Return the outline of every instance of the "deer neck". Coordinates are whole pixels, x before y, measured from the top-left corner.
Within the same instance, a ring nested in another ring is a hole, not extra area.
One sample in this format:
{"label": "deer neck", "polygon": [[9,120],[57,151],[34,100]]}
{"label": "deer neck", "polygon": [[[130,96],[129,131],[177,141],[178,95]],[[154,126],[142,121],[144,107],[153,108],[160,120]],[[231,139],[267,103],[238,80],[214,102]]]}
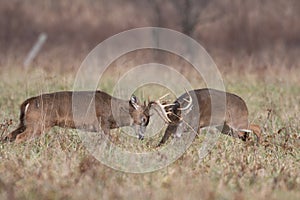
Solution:
{"label": "deer neck", "polygon": [[117,106],[112,106],[112,118],[114,122],[115,126],[114,128],[126,126],[130,126],[133,124],[133,120],[130,114],[132,108],[129,105],[128,101],[124,101],[120,102],[117,102],[119,103],[115,105]]}

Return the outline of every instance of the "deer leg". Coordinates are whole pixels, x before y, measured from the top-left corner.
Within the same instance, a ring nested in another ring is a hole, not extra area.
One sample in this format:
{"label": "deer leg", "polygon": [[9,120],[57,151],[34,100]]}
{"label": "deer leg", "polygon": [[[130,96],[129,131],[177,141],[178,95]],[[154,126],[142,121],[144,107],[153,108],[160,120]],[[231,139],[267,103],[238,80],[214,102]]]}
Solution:
{"label": "deer leg", "polygon": [[244,141],[246,140],[248,136],[247,137],[247,133],[243,132],[241,132],[233,128],[229,125],[227,123],[223,123],[225,124],[217,126],[215,127],[223,134],[228,135],[233,137],[237,137],[243,140]]}
{"label": "deer leg", "polygon": [[261,129],[258,125],[254,124],[250,124],[249,128],[256,136],[258,144],[259,142],[260,144],[261,134]]}
{"label": "deer leg", "polygon": [[238,138],[244,141],[247,141],[249,137],[249,133],[244,131],[241,131],[235,128],[233,128],[229,125],[225,123],[224,124],[224,125],[217,126],[217,129],[223,134],[230,135],[230,136]]}
{"label": "deer leg", "polygon": [[170,124],[167,128],[163,136],[163,137],[157,146],[158,147],[164,144],[169,138],[172,134],[175,134],[177,129],[178,125],[174,125]]}
{"label": "deer leg", "polygon": [[19,127],[7,135],[4,139],[4,141],[8,141],[11,142],[15,140],[17,136],[18,135],[25,131],[26,127],[24,125],[20,125]]}
{"label": "deer leg", "polygon": [[249,133],[248,132],[244,132],[240,131],[238,133],[238,137],[243,141],[247,141],[249,137]]}
{"label": "deer leg", "polygon": [[27,140],[31,139],[35,137],[39,137],[43,132],[43,131],[47,131],[51,128],[49,127],[42,127],[41,125],[37,125],[35,126],[30,128],[26,128],[26,130],[20,134],[18,135],[17,136],[15,142],[17,143],[21,143]]}
{"label": "deer leg", "polygon": [[108,138],[110,141],[116,143],[114,142],[118,142],[118,139],[116,135],[115,137],[112,133],[111,135],[110,127],[110,123],[109,122],[105,120],[101,120],[101,128],[104,133]]}
{"label": "deer leg", "polygon": [[17,136],[15,142],[18,144],[24,142],[29,138],[31,134],[31,130],[27,130],[29,129],[26,130],[20,134],[18,135]]}
{"label": "deer leg", "polygon": [[233,131],[229,125],[225,123],[222,125],[221,125],[215,127],[223,134],[229,135],[233,136]]}

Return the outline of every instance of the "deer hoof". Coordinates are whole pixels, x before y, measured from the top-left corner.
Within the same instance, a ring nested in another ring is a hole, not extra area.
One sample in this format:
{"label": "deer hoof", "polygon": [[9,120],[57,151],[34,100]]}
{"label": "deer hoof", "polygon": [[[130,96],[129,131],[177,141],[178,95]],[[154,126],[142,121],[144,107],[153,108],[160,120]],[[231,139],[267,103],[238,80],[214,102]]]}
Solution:
{"label": "deer hoof", "polygon": [[144,139],[144,135],[139,134],[138,137],[139,140],[143,140]]}

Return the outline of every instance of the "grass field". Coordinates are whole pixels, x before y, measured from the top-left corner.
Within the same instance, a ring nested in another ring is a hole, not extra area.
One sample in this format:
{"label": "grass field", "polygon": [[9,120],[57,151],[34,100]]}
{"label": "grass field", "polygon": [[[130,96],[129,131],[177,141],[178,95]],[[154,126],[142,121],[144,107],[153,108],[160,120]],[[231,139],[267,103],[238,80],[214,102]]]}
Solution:
{"label": "grass field", "polygon": [[[202,162],[198,163],[198,151],[204,138],[203,134],[197,137],[189,149],[182,157],[168,167],[154,172],[143,174],[133,174],[116,171],[102,164],[91,156],[84,146],[74,130],[55,128],[42,137],[24,144],[0,143],[0,199],[142,199],[285,199],[300,199],[300,125],[299,121],[300,103],[300,83],[297,77],[299,70],[286,70],[279,73],[272,73],[264,79],[260,78],[259,73],[240,75],[228,72],[224,77],[225,84],[228,91],[238,94],[247,102],[250,113],[250,120],[260,125],[263,129],[263,137],[262,144],[258,146],[253,142],[245,143],[237,139],[221,135],[216,144]],[[74,74],[70,72],[59,75],[41,70],[30,69],[26,71],[15,67],[11,68],[7,67],[0,71],[0,121],[2,137],[17,127],[20,103],[28,97],[41,93],[60,90],[71,90],[74,79]]]}

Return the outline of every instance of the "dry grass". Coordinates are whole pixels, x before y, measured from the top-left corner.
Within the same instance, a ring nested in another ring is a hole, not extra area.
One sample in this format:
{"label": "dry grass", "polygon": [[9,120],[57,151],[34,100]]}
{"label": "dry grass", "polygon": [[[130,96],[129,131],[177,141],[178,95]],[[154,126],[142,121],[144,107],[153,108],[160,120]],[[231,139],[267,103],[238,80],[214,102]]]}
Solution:
{"label": "dry grass", "polygon": [[[75,131],[65,129],[55,128],[42,137],[30,142],[21,145],[11,144],[0,144],[0,194],[2,199],[83,199],[126,199],[130,198],[137,199],[143,198],[156,199],[274,199],[298,199],[300,195],[300,177],[299,165],[300,154],[299,99],[299,80],[292,78],[297,70],[283,76],[281,81],[277,81],[276,75],[272,81],[263,80],[251,74],[240,76],[226,74],[225,82],[229,91],[237,93],[245,99],[249,107],[250,113],[250,119],[262,126],[264,131],[263,142],[259,147],[250,142],[246,144],[238,140],[222,135],[207,157],[198,165],[198,150],[203,140],[203,136],[198,137],[184,155],[174,163],[163,169],[155,172],[143,174],[133,174],[116,171],[100,163],[91,156],[82,144]],[[42,92],[71,89],[74,74],[55,75],[39,70],[29,69],[27,76],[23,76],[23,72],[17,68],[4,68],[1,73],[1,97],[0,102],[1,132],[4,136],[18,124],[18,105],[27,97]],[[144,147],[150,149],[145,140]]]}

